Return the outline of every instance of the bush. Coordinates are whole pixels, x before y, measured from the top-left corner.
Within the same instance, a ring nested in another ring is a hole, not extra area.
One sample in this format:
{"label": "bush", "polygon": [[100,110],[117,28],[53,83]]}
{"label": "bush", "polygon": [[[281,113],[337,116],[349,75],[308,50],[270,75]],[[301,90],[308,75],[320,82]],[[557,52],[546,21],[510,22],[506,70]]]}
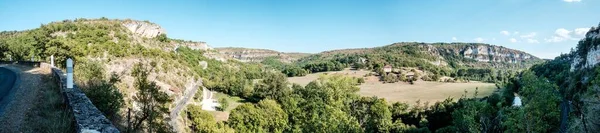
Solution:
{"label": "bush", "polygon": [[220,107],[216,108],[220,111],[225,111],[229,106],[229,101],[225,98],[220,98],[219,101]]}
{"label": "bush", "polygon": [[167,42],[168,40],[167,36],[165,35],[167,34],[161,34],[157,36],[156,39],[161,42]]}
{"label": "bush", "polygon": [[394,83],[399,81],[399,77],[398,79],[397,75],[390,73],[391,74],[386,74],[386,75],[382,77],[384,82],[387,83]]}
{"label": "bush", "polygon": [[109,80],[104,79],[105,71],[100,62],[86,62],[82,61],[81,63],[75,66],[75,73],[79,86],[81,89],[97,108],[111,119],[118,114],[119,109],[124,106],[124,102],[122,93],[118,89],[115,85],[120,81],[119,77],[113,73]]}
{"label": "bush", "polygon": [[365,83],[365,79],[363,78],[357,78],[357,82],[360,84]]}

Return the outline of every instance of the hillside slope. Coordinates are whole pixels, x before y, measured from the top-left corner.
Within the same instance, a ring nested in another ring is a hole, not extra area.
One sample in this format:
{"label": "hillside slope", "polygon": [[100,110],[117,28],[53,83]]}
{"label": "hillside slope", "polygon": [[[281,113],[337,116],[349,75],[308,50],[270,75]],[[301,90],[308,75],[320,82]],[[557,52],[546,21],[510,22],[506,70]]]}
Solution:
{"label": "hillside slope", "polygon": [[[437,66],[448,66],[456,68],[462,66],[466,67],[487,68],[496,68],[500,69],[509,68],[525,68],[537,62],[541,62],[541,59],[525,52],[499,46],[477,43],[428,43],[406,42],[402,42],[380,47],[356,49],[350,49],[327,51],[300,60],[305,61],[324,59],[344,58],[344,56],[354,56],[366,58],[377,56],[382,56],[389,55],[395,57],[404,57],[411,58],[415,60],[420,60],[427,61]],[[400,60],[398,59],[383,59],[385,64],[394,64],[392,60]]]}
{"label": "hillside slope", "polygon": [[[249,86],[252,80],[261,78],[263,71],[261,65],[243,63],[233,60],[215,51],[204,42],[187,41],[168,38],[165,30],[158,25],[147,21],[102,19],[87,19],[65,20],[42,25],[38,28],[24,31],[6,31],[0,33],[0,60],[28,60],[32,58],[36,61],[50,62],[50,57],[54,55],[57,66],[63,68],[67,58],[73,58],[75,62],[75,78],[77,83],[97,107],[106,114],[122,130],[127,127],[124,119],[129,108],[135,111],[140,109],[136,99],[139,91],[139,87],[133,69],[138,63],[150,69],[148,79],[159,88],[161,92],[167,94],[170,102],[166,103],[172,116],[178,116],[180,109],[171,110],[176,107],[184,107],[195,100],[189,100],[195,95],[198,88],[206,87],[212,90],[217,90],[232,95],[242,95],[242,93],[228,90],[234,85],[239,86]],[[124,106],[119,106],[118,99],[107,99],[103,94],[122,93]],[[118,88],[116,92],[98,92],[91,88],[104,87]],[[169,121],[177,123],[181,118],[171,118],[157,120],[155,124]],[[118,102],[109,106],[104,106],[99,104],[108,101]],[[172,125],[173,127],[183,129],[183,125]],[[112,77],[118,78],[113,83]]]}
{"label": "hillside slope", "polygon": [[[499,46],[477,43],[430,43],[402,42],[380,47],[371,48],[351,49],[327,51],[302,58],[297,61],[297,65],[313,72],[335,70],[339,70],[340,68],[352,66],[353,67],[370,69],[381,74],[384,66],[391,66],[394,71],[400,71],[400,69],[415,68],[425,71],[426,75],[424,80],[438,80],[439,77],[446,76],[471,80],[477,80],[489,82],[505,81],[512,75],[518,71],[529,67],[534,64],[543,62],[544,61],[530,54],[520,51]],[[400,75],[405,74],[401,72],[395,72]]]}
{"label": "hillside slope", "polygon": [[541,77],[547,78],[549,82],[556,84],[561,89],[557,89],[560,93],[563,100],[560,104],[561,110],[561,131],[574,132],[591,132],[600,130],[600,102],[600,66],[597,65],[600,63],[600,25],[597,27],[592,27],[587,33],[585,37],[579,41],[575,50],[567,54],[562,55],[548,62],[534,66],[531,70]]}
{"label": "hillside slope", "polygon": [[272,50],[262,49],[241,48],[231,47],[224,47],[222,48],[216,48],[219,52],[220,53],[228,56],[232,58],[237,59],[243,62],[261,62],[267,58],[272,57],[274,57],[280,60],[280,61],[289,63],[297,60],[298,59],[310,55],[306,53],[290,53],[280,52]]}

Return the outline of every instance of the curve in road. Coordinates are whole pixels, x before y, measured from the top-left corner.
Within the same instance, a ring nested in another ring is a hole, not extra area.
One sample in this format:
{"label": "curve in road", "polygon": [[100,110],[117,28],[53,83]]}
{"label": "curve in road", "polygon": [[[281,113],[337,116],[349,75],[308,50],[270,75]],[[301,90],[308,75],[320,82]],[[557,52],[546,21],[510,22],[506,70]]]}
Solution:
{"label": "curve in road", "polygon": [[12,71],[6,68],[2,67],[0,67],[0,101],[4,100],[4,99],[9,93],[12,88],[16,80],[16,74]]}
{"label": "curve in road", "polygon": [[3,111],[6,103],[8,102],[7,98],[11,92],[12,89],[15,84],[15,82],[17,79],[17,74],[13,71],[3,67],[0,67],[0,113],[1,115]]}

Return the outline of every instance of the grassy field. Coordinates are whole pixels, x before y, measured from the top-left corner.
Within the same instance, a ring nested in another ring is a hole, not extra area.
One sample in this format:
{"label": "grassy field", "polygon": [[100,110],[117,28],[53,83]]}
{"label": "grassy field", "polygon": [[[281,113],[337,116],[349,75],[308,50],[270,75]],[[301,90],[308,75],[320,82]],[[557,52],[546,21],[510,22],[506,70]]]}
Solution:
{"label": "grassy field", "polygon": [[226,107],[224,111],[211,111],[211,112],[217,121],[225,121],[228,119],[230,111],[237,107],[245,102],[244,99],[238,97],[232,96],[226,95],[228,94],[219,93],[215,93],[215,99],[220,100],[221,98],[225,98],[228,102],[229,103],[228,107]]}
{"label": "grassy field", "polygon": [[[473,97],[477,87],[478,97],[482,97],[490,95],[496,90],[494,84],[490,83],[473,82],[465,83],[448,83],[440,82],[418,81],[412,85],[404,82],[390,83],[385,84],[379,81],[377,77],[373,76],[365,77],[366,83],[359,86],[361,88],[358,94],[365,96],[375,96],[383,98],[390,102],[404,102],[410,104],[415,104],[417,100],[422,103],[427,102],[433,103],[437,101],[442,101],[448,98],[453,98],[456,100],[465,94],[466,90],[466,96]],[[288,78],[289,82],[305,85],[312,81],[317,79],[322,73],[316,73],[301,77],[292,77]],[[328,74],[338,74],[356,77],[362,77],[370,72],[365,70],[348,70],[333,72],[324,72]]]}

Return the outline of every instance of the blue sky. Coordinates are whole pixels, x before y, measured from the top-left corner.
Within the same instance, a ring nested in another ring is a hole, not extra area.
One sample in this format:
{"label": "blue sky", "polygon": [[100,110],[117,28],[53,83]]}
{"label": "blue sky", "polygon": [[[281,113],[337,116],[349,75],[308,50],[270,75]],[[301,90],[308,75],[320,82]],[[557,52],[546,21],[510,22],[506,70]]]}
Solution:
{"label": "blue sky", "polygon": [[224,47],[228,46],[271,49],[286,52],[306,52],[313,53],[335,49],[373,47],[386,45],[396,42],[412,41],[427,42],[480,42],[503,46],[528,52],[543,58],[552,58],[575,47],[578,39],[582,37],[582,32],[600,22],[600,0],[427,0],[376,0],[332,0],[328,1],[314,0],[234,0],[144,1],[122,0],[112,1],[108,0],[96,1],[68,1],[54,0],[50,1],[0,0],[0,30],[22,30],[36,28],[42,24],[66,19],[103,17],[123,19],[128,18],[139,20],[147,20],[161,25],[166,30],[169,37],[188,40],[203,41],[214,47]]}

